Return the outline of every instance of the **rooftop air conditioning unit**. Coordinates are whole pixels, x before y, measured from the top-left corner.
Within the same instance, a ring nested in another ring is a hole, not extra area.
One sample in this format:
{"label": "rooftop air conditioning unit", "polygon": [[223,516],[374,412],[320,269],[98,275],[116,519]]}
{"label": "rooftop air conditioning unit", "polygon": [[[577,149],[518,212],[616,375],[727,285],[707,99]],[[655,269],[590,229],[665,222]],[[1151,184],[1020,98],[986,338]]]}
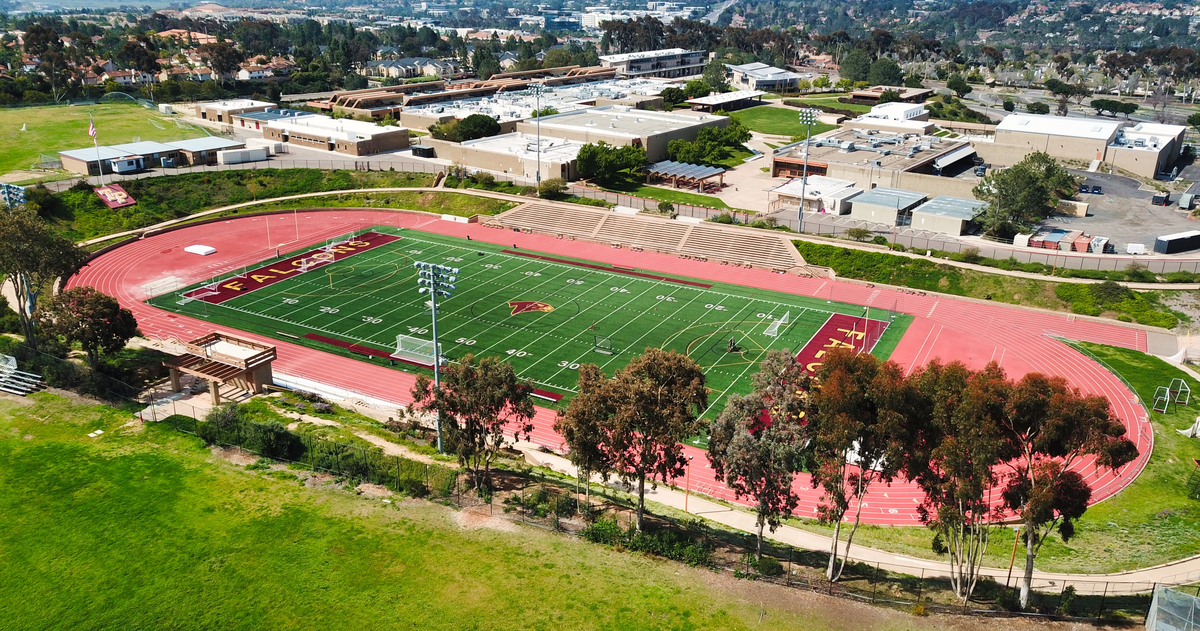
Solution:
{"label": "rooftop air conditioning unit", "polygon": [[841,143],[840,147],[843,151],[848,152],[853,152],[857,150],[857,149],[854,143],[849,141],[846,141]]}

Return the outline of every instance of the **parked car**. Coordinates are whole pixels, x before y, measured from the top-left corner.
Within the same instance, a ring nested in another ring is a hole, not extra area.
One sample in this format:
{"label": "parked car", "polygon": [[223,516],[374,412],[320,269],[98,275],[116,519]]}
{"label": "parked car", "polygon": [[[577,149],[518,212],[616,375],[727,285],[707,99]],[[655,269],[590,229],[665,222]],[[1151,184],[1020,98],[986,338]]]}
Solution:
{"label": "parked car", "polygon": [[1091,188],[1091,194],[1095,194],[1097,195],[1102,194],[1102,187],[1098,185],[1093,185]]}
{"label": "parked car", "polygon": [[1088,194],[1090,191],[1090,187],[1086,184],[1081,184],[1079,187],[1079,193],[1084,194]]}

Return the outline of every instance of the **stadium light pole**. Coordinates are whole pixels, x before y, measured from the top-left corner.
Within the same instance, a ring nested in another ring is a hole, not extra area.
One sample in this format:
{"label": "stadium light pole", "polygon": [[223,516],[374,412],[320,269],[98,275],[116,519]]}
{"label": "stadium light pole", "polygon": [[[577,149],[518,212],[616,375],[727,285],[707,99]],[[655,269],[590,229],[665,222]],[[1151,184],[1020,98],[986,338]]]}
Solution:
{"label": "stadium light pole", "polygon": [[799,110],[798,114],[800,123],[806,125],[805,150],[802,183],[801,197],[799,209],[798,226],[798,232],[803,232],[803,218],[808,172],[808,164],[811,133],[811,127],[817,120],[821,110],[809,108]]}
{"label": "stadium light pole", "polygon": [[[437,322],[437,301],[439,297],[448,298],[452,296],[451,292],[457,288],[454,284],[459,270],[442,265],[424,262],[415,262],[414,266],[418,271],[418,293],[423,294],[429,293],[432,316],[432,335],[434,362],[434,383],[435,389],[440,389],[440,370],[442,358],[438,341]],[[435,419],[438,452],[443,454],[443,440],[439,411]]]}
{"label": "stadium light pole", "polygon": [[540,157],[541,153],[540,124],[541,115],[540,100],[545,90],[545,85],[541,83],[533,83],[529,88],[535,97],[535,107],[537,138],[537,147],[536,158],[537,162],[536,183],[538,190],[537,194],[540,198],[541,193],[540,189],[541,177],[541,164]]}

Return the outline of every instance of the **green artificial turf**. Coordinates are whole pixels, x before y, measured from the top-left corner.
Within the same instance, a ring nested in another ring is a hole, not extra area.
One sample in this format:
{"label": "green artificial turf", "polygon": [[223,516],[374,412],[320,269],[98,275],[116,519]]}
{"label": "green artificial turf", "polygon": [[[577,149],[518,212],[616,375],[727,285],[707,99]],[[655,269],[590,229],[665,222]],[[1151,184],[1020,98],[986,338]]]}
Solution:
{"label": "green artificial turf", "polygon": [[52,155],[56,160],[58,151],[93,147],[93,141],[88,134],[89,116],[93,117],[98,133],[97,140],[102,145],[122,144],[136,141],[170,141],[205,136],[205,131],[180,120],[134,104],[98,104],[81,106],[55,106],[0,109],[0,145],[6,148],[0,154],[0,174],[29,167],[40,162],[39,154]]}
{"label": "green artificial turf", "polygon": [[[336,346],[302,338],[310,333],[390,351],[395,349],[398,333],[430,340],[430,315],[424,294],[418,294],[413,261],[435,262],[460,268],[453,297],[439,304],[439,336],[443,353],[452,360],[469,353],[504,357],[538,386],[567,396],[575,390],[579,364],[594,363],[610,374],[650,346],[685,352],[705,369],[710,389],[711,413],[722,408],[728,394],[748,390],[748,380],[768,350],[787,348],[798,352],[834,311],[862,316],[864,307],[719,283],[707,288],[621,273],[604,265],[597,269],[503,253],[505,247],[410,230],[376,227],[379,231],[400,234],[402,239],[213,305],[198,299],[180,305],[180,292],[170,292],[150,301],[156,306],[225,325],[368,360]],[[876,347],[889,355],[912,319],[899,313]],[[543,302],[553,310],[515,313],[512,303],[523,301]],[[790,321],[777,336],[765,336],[765,329],[787,313]],[[869,317],[888,321],[891,313],[875,309]],[[731,337],[742,350],[733,354],[726,351]],[[613,353],[597,352],[606,337]]]}
{"label": "green artificial turf", "polygon": [[[762,105],[733,112],[729,115],[740,122],[753,131],[766,134],[804,137],[808,126],[799,123],[798,110],[793,108]],[[817,123],[811,126],[813,136],[836,128],[832,125]]]}
{"label": "green artificial turf", "polygon": [[[0,398],[0,626],[7,631],[52,629],[91,630],[344,630],[387,629],[456,630],[831,629],[841,617],[807,598],[784,606],[729,592],[731,579],[666,561],[616,551],[559,534],[499,521],[501,527],[463,528],[454,512],[430,502],[354,495],[332,480],[317,488],[304,488],[289,470],[251,470],[217,459],[197,438],[177,433],[165,424],[129,425],[129,415],[41,392],[26,399]],[[880,613],[879,628],[910,628],[907,614]],[[106,432],[96,439],[86,435],[99,428]]]}

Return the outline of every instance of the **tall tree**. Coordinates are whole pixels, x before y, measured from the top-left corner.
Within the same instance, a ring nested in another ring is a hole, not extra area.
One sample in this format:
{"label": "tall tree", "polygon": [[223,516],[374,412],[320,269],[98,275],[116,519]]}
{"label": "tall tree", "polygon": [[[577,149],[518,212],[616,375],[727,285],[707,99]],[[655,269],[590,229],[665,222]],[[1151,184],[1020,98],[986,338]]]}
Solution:
{"label": "tall tree", "polygon": [[842,79],[847,79],[853,83],[868,80],[871,59],[869,55],[863,51],[857,48],[850,51],[843,59],[840,65],[839,74]]}
{"label": "tall tree", "polygon": [[618,475],[626,482],[636,479],[638,498],[636,525],[639,531],[644,528],[644,498],[647,477],[669,480],[683,475],[685,463],[680,443],[700,430],[698,418],[708,405],[708,396],[703,373],[695,362],[684,354],[647,347],[645,354],[635,358],[606,383],[606,396],[611,402],[612,414],[606,418],[603,429],[605,438],[601,446]]}
{"label": "tall tree", "polygon": [[867,81],[873,85],[894,86],[901,86],[904,82],[904,74],[898,64],[887,57],[879,59],[870,65]]}
{"label": "tall tree", "polygon": [[86,261],[87,254],[72,242],[43,221],[33,212],[24,208],[0,209],[0,272],[12,281],[17,302],[17,312],[20,317],[27,343],[36,349],[36,336],[32,316],[37,307],[37,302],[43,291],[52,285],[56,280],[74,272]]}
{"label": "tall tree", "polygon": [[459,463],[471,474],[476,488],[491,488],[490,466],[506,440],[505,428],[518,439],[531,433],[534,408],[531,401],[532,385],[517,376],[511,364],[494,357],[486,357],[477,361],[473,354],[468,354],[456,362],[443,367],[439,387],[435,387],[429,377],[421,375],[412,389],[415,404],[425,411],[438,413],[447,440],[457,454]]}
{"label": "tall tree", "polygon": [[237,72],[244,58],[242,54],[232,43],[225,41],[204,44],[198,47],[197,52],[213,71],[219,74],[222,79]]}
{"label": "tall tree", "polygon": [[587,490],[587,498],[590,503],[590,482],[592,474],[598,474],[606,480],[613,469],[607,453],[600,445],[605,439],[604,428],[606,420],[612,416],[614,411],[606,390],[607,378],[597,365],[591,364],[582,364],[579,369],[578,392],[555,420],[554,430],[562,435],[569,449],[568,458],[576,467],[580,478],[584,479]]}
{"label": "tall tree", "polygon": [[98,365],[100,352],[112,353],[123,349],[128,340],[139,334],[136,320],[130,310],[120,307],[116,299],[96,290],[92,287],[85,286],[66,290],[44,302],[35,313],[35,320],[45,334],[63,337],[68,343],[78,343],[86,353],[90,366]]}
{"label": "tall tree", "polygon": [[713,59],[706,64],[702,74],[704,82],[716,92],[724,92],[729,89],[728,74],[728,70],[724,61],[717,59]]}
{"label": "tall tree", "polygon": [[746,396],[732,395],[726,407],[711,426],[708,456],[717,480],[726,482],[738,498],[749,497],[755,501],[757,533],[756,556],[761,559],[764,527],[769,526],[772,533],[795,510],[799,499],[793,488],[795,474],[801,470],[806,442],[807,411],[810,382],[809,374],[796,360],[793,354],[785,350],[770,352],[753,378],[753,391]]}
{"label": "tall tree", "polygon": [[995,516],[991,508],[991,495],[996,482],[995,471],[1007,456],[1001,429],[1009,383],[996,363],[975,374],[958,362],[943,366],[935,361],[908,377],[915,397],[904,407],[911,433],[905,466],[905,476],[916,481],[925,495],[917,514],[935,534],[934,548],[949,555],[951,587],[964,604],[968,601],[975,587]]}
{"label": "tall tree", "polygon": [[901,470],[907,430],[903,414],[893,406],[904,386],[903,371],[893,362],[882,363],[870,354],[856,352],[844,342],[839,342],[826,356],[816,375],[817,386],[813,391],[810,423],[812,459],[812,485],[822,489],[821,505],[817,508],[820,520],[834,525],[827,575],[831,582],[838,581],[845,565],[841,537],[842,524],[853,502],[855,508],[851,529],[844,546],[847,553],[860,523],[863,500],[871,486],[877,482],[889,483]]}
{"label": "tall tree", "polygon": [[1094,457],[1096,468],[1115,469],[1133,461],[1139,455],[1136,446],[1127,438],[1125,426],[1112,415],[1108,399],[1098,395],[1084,396],[1063,378],[1030,373],[1012,387],[1002,425],[1007,448],[1013,456],[1013,469],[1003,493],[1006,506],[1018,514],[1024,526],[1025,564],[1020,600],[1022,608],[1028,605],[1036,555],[1047,538],[1056,530],[1065,542],[1074,535],[1074,522],[1084,514],[1092,491],[1080,473],[1069,469],[1075,463],[1087,457]]}

